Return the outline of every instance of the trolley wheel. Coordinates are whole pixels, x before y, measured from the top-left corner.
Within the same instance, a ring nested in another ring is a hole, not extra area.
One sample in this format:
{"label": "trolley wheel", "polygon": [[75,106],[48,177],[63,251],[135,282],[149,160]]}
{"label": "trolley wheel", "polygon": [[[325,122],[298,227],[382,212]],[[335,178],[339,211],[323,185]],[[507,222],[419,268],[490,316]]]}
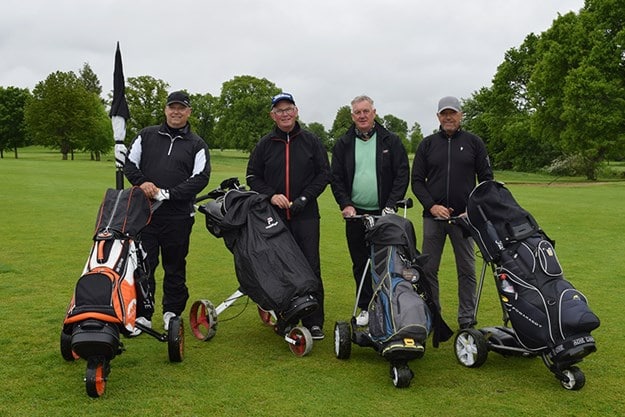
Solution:
{"label": "trolley wheel", "polygon": [[564,378],[560,380],[562,387],[568,390],[580,390],[585,384],[585,376],[583,372],[576,366],[571,366],[571,367],[563,371]]}
{"label": "trolley wheel", "polygon": [[411,369],[406,365],[400,366],[391,366],[391,376],[393,384],[396,388],[405,388],[409,386],[414,375]]}
{"label": "trolley wheel", "polygon": [[184,332],[183,321],[181,317],[176,316],[170,319],[167,336],[168,352],[170,362],[182,362],[184,355]]}
{"label": "trolley wheel", "polygon": [[335,322],[334,331],[334,346],[335,354],[336,358],[341,359],[349,359],[351,352],[351,331],[349,323],[343,321]]}
{"label": "trolley wheel", "polygon": [[72,337],[71,334],[67,334],[63,329],[60,336],[60,349],[63,359],[69,362],[72,362],[80,358],[73,350],[71,345],[71,341]]}
{"label": "trolley wheel", "polygon": [[289,346],[292,353],[299,357],[307,355],[312,349],[313,341],[312,336],[310,332],[307,328],[303,327],[294,327],[289,331],[287,335],[290,339],[294,340],[294,343],[289,343]]}
{"label": "trolley wheel", "polygon": [[488,350],[487,342],[483,334],[478,330],[472,328],[460,330],[456,336],[454,346],[456,357],[459,363],[466,367],[473,368],[480,367],[487,360]]}
{"label": "trolley wheel", "polygon": [[86,391],[89,396],[93,398],[98,398],[104,394],[109,372],[110,374],[110,364],[108,360],[102,356],[97,356],[88,358],[85,380]]}
{"label": "trolley wheel", "polygon": [[216,309],[210,301],[206,300],[200,300],[195,302],[194,302],[190,311],[190,324],[192,332],[197,339],[207,341],[211,339],[215,336],[218,322]]}
{"label": "trolley wheel", "polygon": [[263,324],[274,327],[276,324],[276,320],[272,314],[271,312],[265,310],[259,306],[257,306],[259,316]]}

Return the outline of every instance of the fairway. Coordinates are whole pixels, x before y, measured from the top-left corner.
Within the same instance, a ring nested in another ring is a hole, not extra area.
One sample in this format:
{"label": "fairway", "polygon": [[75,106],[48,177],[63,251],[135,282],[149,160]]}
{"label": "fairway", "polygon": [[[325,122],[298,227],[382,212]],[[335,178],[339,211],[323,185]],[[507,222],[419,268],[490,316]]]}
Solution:
{"label": "fairway", "polygon": [[[355,291],[341,216],[328,187],[321,199],[321,259],[326,298],[325,340],[314,342],[312,353],[298,359],[283,340],[261,323],[254,304],[241,299],[219,316],[217,335],[207,343],[194,338],[188,326],[188,311],[193,301],[206,298],[217,304],[237,289],[232,256],[222,241],[209,234],[199,212],[194,227],[187,264],[190,298],[185,315],[185,355],[183,363],[169,363],[166,344],[147,336],[123,340],[127,351],[111,360],[112,369],[104,397],[97,399],[88,398],[84,386],[85,362],[65,363],[59,352],[60,331],[66,309],[89,252],[98,208],[106,189],[115,186],[115,169],[111,159],[95,163],[79,153],[74,161],[61,161],[59,154],[36,149],[20,152],[20,159],[0,159],[0,311],[3,322],[0,338],[2,398],[0,416],[269,416],[539,416],[625,416],[623,341],[624,240],[625,220],[620,214],[625,193],[624,182],[581,183],[577,180],[495,172],[496,178],[505,182],[519,203],[531,213],[556,244],[557,254],[566,276],[586,297],[602,324],[594,333],[598,349],[578,365],[586,375],[586,385],[579,391],[565,391],[539,358],[504,357],[491,351],[484,366],[472,370],[457,364],[451,340],[434,349],[428,340],[425,356],[409,364],[415,375],[409,388],[397,390],[390,380],[388,363],[372,350],[354,345],[349,360],[334,358],[333,322],[351,318]],[[244,177],[248,153],[212,150],[213,169],[208,191],[230,176]],[[456,278],[450,247],[445,250],[440,276],[443,316],[455,330]],[[502,315],[491,276],[487,277],[478,314],[479,326],[500,325]],[[421,245],[421,211],[418,201],[409,213]],[[162,273],[159,269],[155,328],[161,330],[160,289]]]}

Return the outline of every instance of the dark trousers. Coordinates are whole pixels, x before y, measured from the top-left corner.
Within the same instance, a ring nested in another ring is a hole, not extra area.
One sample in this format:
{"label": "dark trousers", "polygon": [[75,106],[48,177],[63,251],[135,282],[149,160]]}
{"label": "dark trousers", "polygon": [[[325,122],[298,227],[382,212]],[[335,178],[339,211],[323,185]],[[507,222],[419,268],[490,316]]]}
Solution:
{"label": "dark trousers", "polygon": [[319,305],[318,309],[311,314],[302,319],[302,325],[308,328],[315,326],[323,328],[324,318],[324,290],[321,275],[319,247],[320,241],[320,220],[318,217],[301,219],[295,217],[286,223],[294,238],[304,255],[318,280],[317,286],[318,290],[313,295],[317,298]]}
{"label": "dark trousers", "polygon": [[[362,284],[362,289],[359,297],[357,301],[357,306],[361,309],[367,310],[373,294],[371,275],[370,268],[365,271],[370,254],[370,249],[365,240],[365,228],[362,219],[346,219],[345,226],[347,243],[352,263],[352,270],[357,292],[364,274],[364,281]],[[369,211],[356,209],[358,215],[366,214],[379,215],[381,211]]]}
{"label": "dark trousers", "polygon": [[473,322],[476,304],[475,296],[476,286],[474,243],[472,238],[463,236],[462,227],[425,217],[423,221],[423,238],[422,253],[428,255],[428,259],[424,267],[424,272],[432,292],[432,296],[440,311],[441,309],[439,294],[439,286],[438,273],[447,236],[449,236],[454,252],[458,285],[457,295],[459,300],[457,318],[460,325]]}
{"label": "dark trousers", "polygon": [[[179,316],[184,312],[189,295],[186,283],[186,259],[189,249],[190,235],[194,221],[194,217],[176,219],[162,218],[154,216],[149,224],[141,233],[142,245],[147,254],[146,260],[148,272],[148,286],[153,302],[156,290],[155,271],[159,263],[160,256],[164,272],[163,283],[163,295],[162,302],[163,312],[172,312]],[[137,316],[152,315],[143,311],[138,311]]]}

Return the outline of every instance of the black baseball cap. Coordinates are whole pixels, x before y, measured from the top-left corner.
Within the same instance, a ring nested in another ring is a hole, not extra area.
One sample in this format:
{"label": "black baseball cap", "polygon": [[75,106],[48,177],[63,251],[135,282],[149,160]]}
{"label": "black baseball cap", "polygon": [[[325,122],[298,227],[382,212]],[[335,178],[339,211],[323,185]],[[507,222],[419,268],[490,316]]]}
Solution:
{"label": "black baseball cap", "polygon": [[172,93],[167,97],[167,101],[166,105],[169,106],[170,104],[177,103],[181,104],[187,107],[191,107],[191,103],[188,94],[182,91],[176,91]]}

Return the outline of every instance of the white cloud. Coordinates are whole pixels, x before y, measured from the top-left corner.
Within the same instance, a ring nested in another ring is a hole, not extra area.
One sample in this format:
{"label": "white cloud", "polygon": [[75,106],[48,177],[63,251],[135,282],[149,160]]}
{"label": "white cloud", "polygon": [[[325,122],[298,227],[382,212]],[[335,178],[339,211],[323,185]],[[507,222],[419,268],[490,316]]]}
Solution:
{"label": "white cloud", "polygon": [[266,78],[294,94],[303,120],[321,122],[329,129],[339,107],[348,104],[352,97],[365,93],[374,98],[379,115],[392,114],[405,120],[411,126],[418,121],[426,134],[436,127],[435,112],[436,101],[445,94],[466,98],[490,82],[508,49],[519,46],[530,32],[539,33],[549,28],[558,13],[577,12],[584,4],[583,0],[562,0],[555,2],[540,0],[449,0],[443,3],[435,0],[340,1],[322,0],[310,1],[230,0],[226,2],[123,0],[27,0],[7,6],[0,16],[0,85],[32,88],[54,71],[78,71],[86,61],[98,76],[106,93],[111,89],[115,44],[120,40],[126,77],[149,75],[169,83],[172,89],[186,89],[194,93],[219,94],[222,83],[240,74]]}

